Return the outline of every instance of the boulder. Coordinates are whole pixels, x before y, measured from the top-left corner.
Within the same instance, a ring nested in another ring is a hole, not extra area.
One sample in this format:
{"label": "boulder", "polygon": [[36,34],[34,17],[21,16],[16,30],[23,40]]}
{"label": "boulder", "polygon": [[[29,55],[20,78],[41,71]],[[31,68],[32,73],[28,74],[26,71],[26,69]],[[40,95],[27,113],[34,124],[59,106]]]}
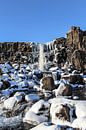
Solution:
{"label": "boulder", "polygon": [[50,108],[50,104],[48,102],[41,99],[42,100],[40,100],[31,106],[33,107],[30,108],[30,112],[31,111],[37,114],[42,113]]}
{"label": "boulder", "polygon": [[11,97],[7,99],[4,101],[4,106],[7,110],[8,109],[12,110],[13,109],[15,104],[16,104],[16,100],[15,97]]}
{"label": "boulder", "polygon": [[32,101],[33,102],[37,101],[41,98],[36,94],[30,94],[25,96],[25,100],[28,102]]}
{"label": "boulder", "polygon": [[76,84],[84,84],[83,77],[79,74],[71,74],[69,80],[70,83],[74,84],[78,83]]}
{"label": "boulder", "polygon": [[46,90],[51,91],[55,88],[54,81],[53,77],[49,76],[45,76],[47,77],[43,77],[40,82],[40,88]]}
{"label": "boulder", "polygon": [[59,87],[58,88],[54,90],[56,98],[58,96],[71,96],[72,94],[72,88],[70,84],[68,84],[60,83]]}
{"label": "boulder", "polygon": [[30,124],[37,125],[43,122],[48,121],[48,118],[43,115],[38,115],[31,111],[28,111],[25,115],[24,119],[23,117],[23,122],[26,122]]}
{"label": "boulder", "polygon": [[59,125],[63,125],[70,126],[71,125],[70,120],[70,109],[68,105],[66,104],[60,104],[54,105],[52,104],[50,109],[50,113],[53,125],[54,124]]}
{"label": "boulder", "polygon": [[8,81],[4,81],[3,79],[2,84],[3,82],[1,89],[4,89],[2,90],[9,88],[10,86],[10,82]]}

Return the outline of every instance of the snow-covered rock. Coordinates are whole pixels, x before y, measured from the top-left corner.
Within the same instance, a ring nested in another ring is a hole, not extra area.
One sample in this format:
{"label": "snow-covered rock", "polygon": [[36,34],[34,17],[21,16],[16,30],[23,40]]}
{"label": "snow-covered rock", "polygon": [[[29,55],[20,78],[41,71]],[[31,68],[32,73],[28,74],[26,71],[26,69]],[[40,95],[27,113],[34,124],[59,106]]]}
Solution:
{"label": "snow-covered rock", "polygon": [[28,102],[31,101],[37,101],[41,98],[36,94],[29,94],[25,96],[25,100]]}
{"label": "snow-covered rock", "polygon": [[59,87],[58,88],[54,90],[56,98],[58,96],[70,96],[72,93],[72,87],[68,84],[60,83]]}
{"label": "snow-covered rock", "polygon": [[15,97],[11,97],[7,99],[4,101],[4,106],[7,110],[8,109],[12,110],[16,102],[16,101]]}
{"label": "snow-covered rock", "polygon": [[75,105],[76,109],[76,114],[77,118],[86,117],[86,102],[79,102]]}
{"label": "snow-covered rock", "polygon": [[70,117],[70,109],[68,105],[64,104],[59,104],[55,105],[51,105],[50,112],[51,117],[52,121],[52,123],[56,124],[57,125],[62,125],[71,126]]}
{"label": "snow-covered rock", "polygon": [[14,96],[18,104],[20,102],[24,99],[25,96],[25,93],[23,92],[16,92]]}
{"label": "snow-covered rock", "polygon": [[84,118],[78,118],[73,121],[72,126],[74,128],[79,128],[81,130],[86,130],[86,117],[82,117]]}
{"label": "snow-covered rock", "polygon": [[40,110],[43,111],[43,109],[47,109],[51,106],[50,105],[48,102],[41,99],[42,100],[40,100],[33,105],[32,106],[30,109],[30,111],[31,111],[37,114],[40,113]]}
{"label": "snow-covered rock", "polygon": [[49,124],[51,123],[44,122],[31,129],[29,130],[59,130],[60,126]]}
{"label": "snow-covered rock", "polygon": [[48,118],[43,115],[37,115],[33,112],[32,111],[28,111],[25,115],[24,120],[23,118],[23,122],[25,122],[35,125],[37,125],[43,122],[48,121]]}
{"label": "snow-covered rock", "polygon": [[1,94],[4,95],[5,97],[9,97],[11,95],[12,91],[7,89],[3,90],[2,89]]}

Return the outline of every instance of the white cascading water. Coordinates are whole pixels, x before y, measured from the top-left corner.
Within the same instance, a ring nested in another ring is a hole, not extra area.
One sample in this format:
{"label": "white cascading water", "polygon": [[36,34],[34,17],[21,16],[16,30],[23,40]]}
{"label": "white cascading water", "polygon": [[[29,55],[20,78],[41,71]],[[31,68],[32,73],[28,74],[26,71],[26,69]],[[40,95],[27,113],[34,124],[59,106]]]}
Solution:
{"label": "white cascading water", "polygon": [[44,48],[43,44],[40,44],[39,47],[39,68],[42,72],[44,69]]}

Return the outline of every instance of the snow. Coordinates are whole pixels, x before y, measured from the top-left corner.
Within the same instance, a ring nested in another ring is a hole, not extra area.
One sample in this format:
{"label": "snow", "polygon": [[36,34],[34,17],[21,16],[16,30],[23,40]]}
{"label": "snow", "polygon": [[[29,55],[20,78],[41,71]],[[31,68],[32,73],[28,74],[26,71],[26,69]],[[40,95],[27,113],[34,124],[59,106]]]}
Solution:
{"label": "snow", "polygon": [[25,93],[23,92],[16,92],[14,96],[17,102],[17,103],[21,102],[23,98],[25,95]]}
{"label": "snow", "polygon": [[86,102],[82,102],[78,103],[74,106],[76,106],[76,114],[77,118],[86,117]]}
{"label": "snow", "polygon": [[[61,104],[51,104],[50,110],[50,114],[52,119],[52,123],[58,125],[62,125],[71,126],[71,122],[70,122],[66,120],[60,119],[56,116],[57,112],[59,115],[63,107],[62,105],[63,103],[59,103]],[[64,104],[64,105],[65,105],[66,104]],[[67,114],[68,114],[68,113],[67,112]]]}
{"label": "snow", "polygon": [[49,108],[50,106],[50,104],[48,102],[41,99],[42,100],[40,100],[33,105],[30,109],[30,111],[32,111],[37,114],[39,113],[39,111],[42,107],[45,108]]}
{"label": "snow", "polygon": [[50,123],[44,122],[31,129],[29,130],[59,130],[58,126],[56,125],[50,125]]}
{"label": "snow", "polygon": [[56,97],[62,95],[63,90],[66,88],[64,83],[60,83],[59,87],[57,87],[59,88],[54,90],[55,94]]}
{"label": "snow", "polygon": [[36,94],[30,94],[25,96],[25,99],[27,102],[32,101],[36,101],[40,99],[40,97]]}
{"label": "snow", "polygon": [[24,120],[23,118],[23,122],[25,122],[30,123],[35,125],[39,124],[48,120],[48,118],[43,115],[37,115],[33,112],[32,111],[28,111],[25,115]]}
{"label": "snow", "polygon": [[74,128],[78,128],[84,130],[86,130],[86,117],[82,117],[84,118],[78,118],[73,121],[72,126]]}
{"label": "snow", "polygon": [[4,106],[7,110],[8,109],[12,110],[16,102],[16,101],[15,97],[11,97],[7,99],[4,101]]}
{"label": "snow", "polygon": [[2,90],[1,93],[3,95],[6,97],[9,97],[11,93],[11,90],[5,89],[6,90]]}

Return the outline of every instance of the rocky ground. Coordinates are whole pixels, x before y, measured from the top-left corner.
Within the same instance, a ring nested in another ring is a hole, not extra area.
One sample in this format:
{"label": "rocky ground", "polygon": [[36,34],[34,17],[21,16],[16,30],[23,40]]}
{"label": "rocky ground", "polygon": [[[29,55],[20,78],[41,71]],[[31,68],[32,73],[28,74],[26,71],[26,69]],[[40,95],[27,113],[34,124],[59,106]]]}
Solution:
{"label": "rocky ground", "polygon": [[[61,37],[56,39],[55,40],[45,44],[41,44],[43,45],[42,53],[43,53],[41,58],[39,52],[41,53],[38,43],[29,43],[21,42],[7,43],[9,42],[0,43],[0,130],[45,130],[43,129],[50,130],[86,130],[86,31],[82,31],[79,27],[71,27],[71,30],[67,34],[66,38]],[[43,70],[39,69],[38,63],[39,61],[42,65],[44,61]]]}
{"label": "rocky ground", "polygon": [[55,130],[76,129],[81,129],[85,130],[86,128],[86,79],[86,75],[85,74],[80,72],[81,71],[74,70],[69,66],[63,68],[55,67],[48,67],[51,68],[47,71],[40,71],[37,67],[36,69],[35,64],[31,65],[32,64],[12,64],[5,62],[7,63],[1,64],[0,65],[0,129],[3,130],[41,130],[46,128],[48,130]]}

